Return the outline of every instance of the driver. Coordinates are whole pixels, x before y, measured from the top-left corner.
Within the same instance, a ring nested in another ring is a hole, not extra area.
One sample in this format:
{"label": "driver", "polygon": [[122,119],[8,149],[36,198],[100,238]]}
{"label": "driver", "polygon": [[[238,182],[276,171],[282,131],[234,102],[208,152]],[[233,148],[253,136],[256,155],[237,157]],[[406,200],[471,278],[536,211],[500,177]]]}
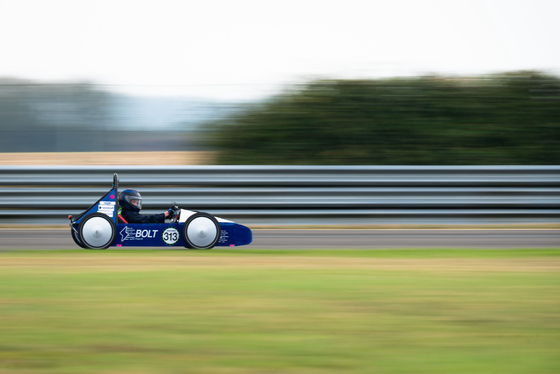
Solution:
{"label": "driver", "polygon": [[118,216],[126,223],[164,223],[166,218],[172,219],[176,212],[171,208],[163,213],[151,215],[144,215],[139,213],[142,208],[142,198],[139,191],[129,189],[121,191],[118,198],[119,204]]}

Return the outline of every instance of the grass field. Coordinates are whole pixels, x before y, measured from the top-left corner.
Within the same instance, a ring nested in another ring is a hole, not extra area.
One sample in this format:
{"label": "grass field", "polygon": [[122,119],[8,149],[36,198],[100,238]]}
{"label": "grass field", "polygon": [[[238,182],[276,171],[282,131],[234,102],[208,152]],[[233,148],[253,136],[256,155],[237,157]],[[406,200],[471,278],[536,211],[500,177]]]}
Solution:
{"label": "grass field", "polygon": [[488,373],[560,373],[560,250],[450,250],[334,251],[275,251],[241,250],[186,251],[160,250],[56,251],[9,251],[0,253],[0,373],[298,373]]}

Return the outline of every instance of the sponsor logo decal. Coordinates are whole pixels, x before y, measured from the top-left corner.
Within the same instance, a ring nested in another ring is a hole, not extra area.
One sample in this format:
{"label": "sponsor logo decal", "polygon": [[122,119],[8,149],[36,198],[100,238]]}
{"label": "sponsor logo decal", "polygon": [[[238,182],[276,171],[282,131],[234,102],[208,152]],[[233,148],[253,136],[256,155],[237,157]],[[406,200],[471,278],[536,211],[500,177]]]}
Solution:
{"label": "sponsor logo decal", "polygon": [[162,239],[166,245],[174,245],[179,239],[179,231],[173,227],[168,227],[170,228],[165,229],[162,234]]}
{"label": "sponsor logo decal", "polygon": [[223,244],[228,242],[229,238],[229,236],[228,231],[225,230],[221,230],[221,234],[220,238],[218,242],[219,243]]}
{"label": "sponsor logo decal", "polygon": [[121,241],[130,240],[142,240],[146,238],[155,238],[159,230],[140,229],[136,229],[126,226],[120,231]]}
{"label": "sponsor logo decal", "polygon": [[136,230],[135,230],[132,228],[125,226],[120,232],[121,237],[121,241],[130,240],[134,240],[134,234]]}
{"label": "sponsor logo decal", "polygon": [[115,208],[115,202],[113,201],[100,201],[98,207],[98,212],[101,213],[105,214],[110,217],[113,217],[114,212]]}

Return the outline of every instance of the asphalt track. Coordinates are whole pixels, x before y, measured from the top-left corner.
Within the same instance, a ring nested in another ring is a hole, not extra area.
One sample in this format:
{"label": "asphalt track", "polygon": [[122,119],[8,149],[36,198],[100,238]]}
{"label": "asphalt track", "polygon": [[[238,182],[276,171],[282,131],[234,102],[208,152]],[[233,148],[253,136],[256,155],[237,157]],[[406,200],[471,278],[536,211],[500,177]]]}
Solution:
{"label": "asphalt track", "polygon": [[[248,249],[378,249],[417,248],[462,248],[485,249],[546,248],[560,248],[560,230],[546,229],[510,229],[502,230],[488,229],[484,230],[474,229],[468,230],[448,229],[436,230],[432,229],[358,230],[339,229],[335,230],[311,230],[305,229],[297,230],[287,229],[283,230],[257,229],[253,232],[253,244],[239,248]],[[79,249],[72,240],[69,229],[0,229],[0,250],[37,249],[45,250],[54,249]]]}

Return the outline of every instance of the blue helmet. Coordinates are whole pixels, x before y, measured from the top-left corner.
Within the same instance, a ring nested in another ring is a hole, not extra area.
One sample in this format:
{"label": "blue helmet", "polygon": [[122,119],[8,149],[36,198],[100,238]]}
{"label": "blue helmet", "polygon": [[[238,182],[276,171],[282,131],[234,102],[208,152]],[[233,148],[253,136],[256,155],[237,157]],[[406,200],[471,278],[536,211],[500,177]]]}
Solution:
{"label": "blue helmet", "polygon": [[[142,198],[139,192],[135,190],[128,189],[121,192],[119,194],[118,200],[120,205],[124,208],[128,210],[133,210],[131,211],[139,212],[142,208]],[[132,202],[136,199],[136,203]]]}

